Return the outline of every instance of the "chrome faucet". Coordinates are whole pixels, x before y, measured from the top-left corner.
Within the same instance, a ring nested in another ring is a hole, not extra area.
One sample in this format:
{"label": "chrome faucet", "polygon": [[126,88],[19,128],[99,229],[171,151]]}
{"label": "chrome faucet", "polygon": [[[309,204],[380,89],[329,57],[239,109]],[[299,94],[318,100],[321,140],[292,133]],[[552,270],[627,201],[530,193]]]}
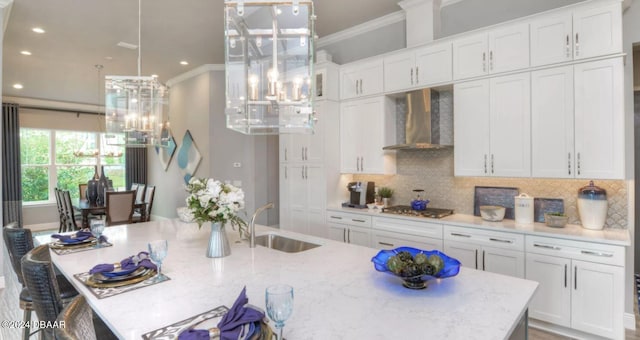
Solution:
{"label": "chrome faucet", "polygon": [[255,221],[258,215],[264,210],[274,208],[275,204],[271,202],[263,206],[258,208],[253,215],[250,224],[249,229],[250,227],[249,234],[250,232],[249,238],[250,236],[250,248],[255,248]]}

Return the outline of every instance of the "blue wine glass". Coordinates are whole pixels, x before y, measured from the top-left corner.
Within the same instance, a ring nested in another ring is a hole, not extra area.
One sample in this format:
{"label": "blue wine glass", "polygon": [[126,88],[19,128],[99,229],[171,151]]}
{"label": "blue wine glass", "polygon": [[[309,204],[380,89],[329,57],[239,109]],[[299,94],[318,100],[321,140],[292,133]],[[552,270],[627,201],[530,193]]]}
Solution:
{"label": "blue wine glass", "polygon": [[279,333],[278,340],[283,340],[283,329],[285,322],[291,315],[293,311],[293,302],[294,296],[293,291],[293,287],[283,284],[276,285],[270,286],[266,288],[266,307],[268,316],[275,322],[275,326]]}
{"label": "blue wine glass", "polygon": [[101,237],[103,232],[105,228],[105,221],[100,219],[94,219],[90,221],[90,228],[91,232],[96,239],[97,239],[96,248],[98,248],[102,247]]}
{"label": "blue wine glass", "polygon": [[157,240],[155,241],[149,242],[148,247],[150,255],[152,261],[156,263],[158,268],[157,272],[156,279],[162,278],[161,268],[162,266],[162,262],[166,256],[168,251],[168,240]]}

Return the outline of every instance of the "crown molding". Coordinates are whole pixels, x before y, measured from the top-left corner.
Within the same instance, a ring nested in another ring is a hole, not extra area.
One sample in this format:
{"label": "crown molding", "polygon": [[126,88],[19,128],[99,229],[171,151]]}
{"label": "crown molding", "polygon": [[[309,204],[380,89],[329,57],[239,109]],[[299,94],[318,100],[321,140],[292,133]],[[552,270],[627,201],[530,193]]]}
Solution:
{"label": "crown molding", "polygon": [[205,73],[212,71],[225,71],[225,64],[204,64],[194,69],[179,75],[175,77],[168,80],[166,84],[170,87],[176,84],[194,77],[199,75]]}
{"label": "crown molding", "polygon": [[0,0],[0,10],[2,10],[3,20],[3,25],[2,29],[3,35],[6,30],[8,24],[11,11],[13,3],[13,0]]}
{"label": "crown molding", "polygon": [[105,109],[103,105],[99,105],[82,103],[61,101],[26,97],[7,96],[3,96],[1,101],[9,103],[15,103],[19,105],[37,109],[46,110],[48,109],[54,111],[58,110],[73,111],[80,111],[81,113],[88,112],[93,112],[104,113]]}
{"label": "crown molding", "polygon": [[383,27],[399,22],[404,21],[406,16],[404,11],[401,10],[366,22],[341,31],[319,38],[316,42],[316,47],[321,48],[343,40],[349,39],[374,30]]}

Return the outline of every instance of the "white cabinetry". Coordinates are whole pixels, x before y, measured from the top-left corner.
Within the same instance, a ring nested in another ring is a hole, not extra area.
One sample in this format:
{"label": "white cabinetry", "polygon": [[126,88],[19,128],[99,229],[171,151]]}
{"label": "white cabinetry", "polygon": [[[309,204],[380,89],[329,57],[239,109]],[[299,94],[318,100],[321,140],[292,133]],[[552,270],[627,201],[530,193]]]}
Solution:
{"label": "white cabinetry", "polygon": [[329,231],[328,236],[332,240],[369,247],[371,246],[371,218],[370,216],[351,213],[328,211],[327,214],[327,223]]}
{"label": "white cabinetry", "polygon": [[493,176],[526,177],[531,174],[530,137],[530,73],[512,75],[456,84],[454,86],[454,140],[455,176]]}
{"label": "white cabinetry", "polygon": [[447,255],[459,260],[463,266],[511,276],[523,278],[525,273],[524,270],[525,261],[524,252],[524,236],[519,234],[488,231],[470,228],[444,225],[444,251]]}
{"label": "white cabinetry", "polygon": [[340,91],[342,100],[346,99],[383,93],[383,61],[381,58],[372,60],[358,62],[342,66],[340,70]]}
{"label": "white cabinetry", "polygon": [[622,33],[621,29],[622,11],[619,3],[603,6],[578,8],[573,11],[564,10],[539,17],[531,21],[531,66],[537,66],[587,58],[603,55],[618,53],[622,53]]}
{"label": "white cabinetry", "polygon": [[624,338],[623,318],[624,298],[624,247],[534,236],[526,236],[527,261],[526,278],[541,283],[529,307],[529,317],[604,337],[620,339]]}
{"label": "white cabinetry", "polygon": [[442,239],[443,229],[443,224],[424,221],[412,221],[399,219],[380,217],[373,217],[372,244],[373,248],[386,249],[394,249],[398,247],[407,246],[425,250],[437,250],[442,251],[443,247]]}
{"label": "white cabinetry", "polygon": [[434,44],[417,49],[389,55],[384,57],[384,91],[388,93],[412,88],[423,87],[435,84],[448,82],[452,80],[452,50],[450,42]]}
{"label": "white cabinetry", "polygon": [[486,32],[459,38],[453,41],[453,79],[458,80],[495,73],[505,72],[529,67],[529,23],[519,23],[502,27]]}
{"label": "white cabinetry", "polygon": [[316,190],[325,186],[324,170],[320,164],[313,164],[309,165],[299,164],[289,164],[287,170],[287,174],[288,191],[287,195],[289,202],[288,208],[289,216],[289,227],[285,229],[305,234],[309,234],[322,237],[326,237],[327,232],[324,218],[326,205],[326,190]]}
{"label": "white cabinetry", "polygon": [[342,173],[394,174],[396,170],[395,165],[395,152],[382,150],[383,146],[395,144],[395,107],[392,99],[383,96],[343,102],[341,106],[340,135],[341,160],[340,165]]}

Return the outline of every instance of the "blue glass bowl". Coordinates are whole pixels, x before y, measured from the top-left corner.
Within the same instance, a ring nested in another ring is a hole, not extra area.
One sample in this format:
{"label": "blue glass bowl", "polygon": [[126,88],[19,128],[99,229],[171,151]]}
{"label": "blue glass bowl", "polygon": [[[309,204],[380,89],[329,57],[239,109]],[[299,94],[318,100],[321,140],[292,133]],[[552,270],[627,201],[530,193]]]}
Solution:
{"label": "blue glass bowl", "polygon": [[[377,271],[384,272],[403,279],[403,286],[412,289],[423,289],[427,287],[427,281],[432,278],[445,278],[457,275],[460,269],[460,262],[456,259],[450,257],[439,251],[435,250],[428,251],[410,247],[401,247],[391,250],[382,250],[370,260],[374,263],[374,266]],[[402,251],[408,251],[414,258],[418,253],[423,253],[428,256],[435,254],[439,255],[444,260],[444,267],[437,273],[431,276],[427,275],[423,275],[411,277],[403,277],[392,272],[388,269],[386,264],[389,258]]]}

